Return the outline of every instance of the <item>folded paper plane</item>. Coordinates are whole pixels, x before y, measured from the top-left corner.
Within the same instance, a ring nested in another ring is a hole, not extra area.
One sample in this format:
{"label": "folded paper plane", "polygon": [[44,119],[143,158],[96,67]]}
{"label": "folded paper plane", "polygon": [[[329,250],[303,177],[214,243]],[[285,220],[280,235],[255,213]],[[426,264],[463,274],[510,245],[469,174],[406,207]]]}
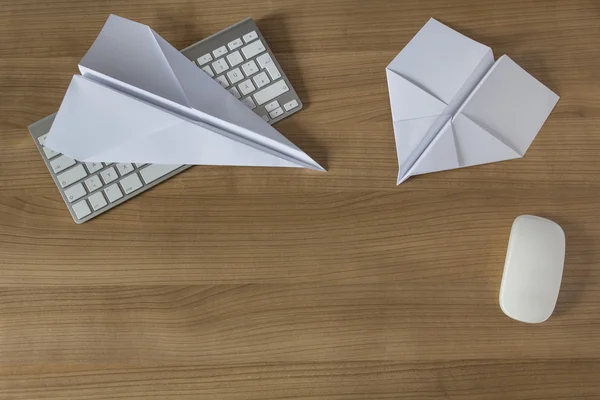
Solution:
{"label": "folded paper plane", "polygon": [[149,27],[111,14],[92,46],[79,64],[81,74],[73,77],[45,143],[50,148],[80,161],[93,162],[134,162],[138,163],[300,167],[323,170],[316,162],[228,92]]}
{"label": "folded paper plane", "polygon": [[399,167],[398,184],[415,175],[523,157],[560,97],[538,81],[505,55],[494,61],[491,49],[457,32],[432,18],[424,26],[396,57],[386,69]]}

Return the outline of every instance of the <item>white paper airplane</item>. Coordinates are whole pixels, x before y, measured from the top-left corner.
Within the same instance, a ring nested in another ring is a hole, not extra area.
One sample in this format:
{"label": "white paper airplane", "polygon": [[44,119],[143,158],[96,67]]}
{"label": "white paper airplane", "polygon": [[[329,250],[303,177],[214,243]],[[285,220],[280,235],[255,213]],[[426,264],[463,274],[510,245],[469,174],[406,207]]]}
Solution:
{"label": "white paper airplane", "polygon": [[81,74],[73,77],[45,143],[47,147],[80,161],[91,162],[130,162],[141,163],[297,167],[324,170],[321,166],[223,88],[149,27],[111,14],[92,46],[79,64]]}
{"label": "white paper airplane", "polygon": [[463,35],[431,18],[425,25],[394,59],[386,69],[399,167],[398,184],[415,175],[518,158],[523,156],[560,98],[505,55],[495,62],[490,48]]}

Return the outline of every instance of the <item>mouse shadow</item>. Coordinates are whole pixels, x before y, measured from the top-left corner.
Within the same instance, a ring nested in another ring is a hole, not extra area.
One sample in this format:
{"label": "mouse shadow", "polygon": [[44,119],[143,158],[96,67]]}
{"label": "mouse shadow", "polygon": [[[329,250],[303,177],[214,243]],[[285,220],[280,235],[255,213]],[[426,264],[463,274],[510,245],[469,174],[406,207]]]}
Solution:
{"label": "mouse shadow", "polygon": [[559,218],[550,218],[564,228],[566,240],[566,245],[565,260],[561,285],[554,313],[555,316],[560,316],[568,314],[571,310],[575,309],[583,300],[587,283],[590,280],[591,268],[594,262],[592,251],[594,248],[594,241],[592,236],[587,233],[584,229],[574,224],[567,221],[563,221]]}
{"label": "mouse shadow", "polygon": [[[255,21],[257,25],[287,77],[303,103],[303,108],[307,112],[310,106],[310,97],[307,92],[303,76],[297,62],[297,55],[287,29],[286,18],[284,14],[274,13]],[[308,132],[305,128],[294,115],[275,124],[275,128],[284,132],[286,137],[299,147],[324,168],[328,170],[327,150],[323,143],[319,140],[315,132]]]}

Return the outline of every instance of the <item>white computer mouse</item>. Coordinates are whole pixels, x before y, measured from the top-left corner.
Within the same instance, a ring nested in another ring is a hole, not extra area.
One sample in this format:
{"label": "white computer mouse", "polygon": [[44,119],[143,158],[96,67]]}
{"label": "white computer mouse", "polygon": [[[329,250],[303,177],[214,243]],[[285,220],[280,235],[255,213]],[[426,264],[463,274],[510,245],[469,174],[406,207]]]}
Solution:
{"label": "white computer mouse", "polygon": [[519,321],[530,323],[539,323],[548,319],[553,312],[558,297],[563,271],[565,255],[565,236],[561,227],[553,221],[540,217],[528,215],[522,215],[515,219],[511,231],[500,291],[499,301],[502,311],[509,317]]}

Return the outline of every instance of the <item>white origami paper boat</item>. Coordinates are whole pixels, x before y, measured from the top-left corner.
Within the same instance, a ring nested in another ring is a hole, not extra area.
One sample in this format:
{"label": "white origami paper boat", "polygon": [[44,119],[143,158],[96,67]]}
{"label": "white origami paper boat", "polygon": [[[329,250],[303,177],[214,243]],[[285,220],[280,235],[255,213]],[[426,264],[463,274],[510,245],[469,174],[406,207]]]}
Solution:
{"label": "white origami paper boat", "polygon": [[96,40],[78,66],[82,75],[74,75],[45,143],[48,147],[80,161],[93,162],[127,162],[165,164],[233,165],[244,166],[301,167],[323,170],[317,163],[213,80],[149,27],[111,14]]}
{"label": "white origami paper boat", "polygon": [[432,18],[425,25],[386,68],[399,166],[398,185],[410,176],[522,157],[525,153],[560,98],[520,67],[505,54],[495,62],[490,48],[468,38]]}

